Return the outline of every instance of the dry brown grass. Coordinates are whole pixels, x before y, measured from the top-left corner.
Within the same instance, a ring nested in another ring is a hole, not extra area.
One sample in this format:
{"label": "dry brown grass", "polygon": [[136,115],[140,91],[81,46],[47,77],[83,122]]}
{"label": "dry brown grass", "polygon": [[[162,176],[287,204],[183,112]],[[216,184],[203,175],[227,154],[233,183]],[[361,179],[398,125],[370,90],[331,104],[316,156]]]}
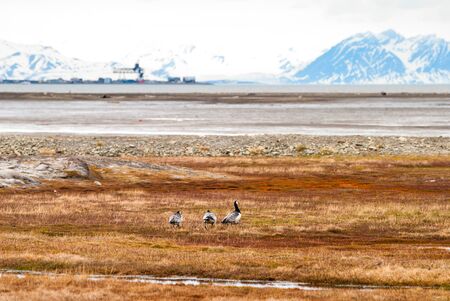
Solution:
{"label": "dry brown grass", "polygon": [[[77,273],[180,275],[228,278],[289,280],[325,284],[359,283],[363,284],[432,286],[449,287],[450,252],[442,247],[450,245],[450,159],[446,157],[392,157],[350,158],[330,158],[255,158],[155,158],[138,160],[182,166],[204,171],[229,174],[237,177],[212,180],[198,178],[177,180],[139,175],[127,182],[121,181],[122,177],[129,179],[129,175],[103,173],[103,186],[95,187],[88,181],[77,182],[77,186],[69,190],[68,182],[50,182],[42,188],[20,191],[4,191],[0,196],[0,268],[44,270]],[[239,198],[243,213],[242,225],[233,227],[217,226],[208,232],[202,227],[201,216],[206,209],[210,209],[222,217],[232,208],[232,198]],[[174,210],[183,210],[186,223],[177,231],[167,226],[167,218]],[[338,291],[335,299],[358,298],[366,293]],[[409,300],[403,291],[396,296],[395,291],[379,296],[399,300]],[[166,290],[168,296],[175,291],[190,288],[152,288],[148,285],[147,290]],[[277,295],[273,298],[297,298],[303,295]],[[428,290],[420,290],[417,296],[430,296]],[[332,296],[320,292],[318,301]],[[448,296],[445,291],[437,291],[439,296]],[[257,299],[259,295],[243,296]]]}

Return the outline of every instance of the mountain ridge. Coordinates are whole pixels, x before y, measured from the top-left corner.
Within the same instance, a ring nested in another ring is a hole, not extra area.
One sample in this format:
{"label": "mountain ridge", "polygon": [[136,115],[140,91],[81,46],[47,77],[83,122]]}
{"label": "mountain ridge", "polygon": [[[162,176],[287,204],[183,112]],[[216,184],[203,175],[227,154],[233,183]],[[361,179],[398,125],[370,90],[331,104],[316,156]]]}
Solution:
{"label": "mountain ridge", "polygon": [[434,35],[420,36],[406,38],[391,29],[379,34],[368,32],[354,35],[338,43],[294,75],[291,80],[296,83],[347,84],[388,83],[450,83],[450,43]]}
{"label": "mountain ridge", "polygon": [[308,64],[303,63],[298,52],[291,48],[276,54],[262,54],[235,53],[227,54],[222,51],[208,51],[190,44],[176,49],[162,49],[158,48],[128,55],[119,62],[89,62],[65,56],[55,49],[48,46],[19,44],[0,40],[0,80],[14,79],[19,80],[44,80],[60,78],[67,79],[73,78],[96,79],[100,77],[118,77],[113,72],[113,68],[128,66],[138,61],[146,72],[146,79],[163,80],[171,76],[197,76],[198,80],[218,83],[235,82],[256,82],[274,84],[280,83],[301,84],[384,84],[388,83],[399,84],[424,84],[429,83],[450,84],[450,42],[433,35],[416,36],[407,38],[391,29],[380,33],[364,32],[353,35],[334,45]]}

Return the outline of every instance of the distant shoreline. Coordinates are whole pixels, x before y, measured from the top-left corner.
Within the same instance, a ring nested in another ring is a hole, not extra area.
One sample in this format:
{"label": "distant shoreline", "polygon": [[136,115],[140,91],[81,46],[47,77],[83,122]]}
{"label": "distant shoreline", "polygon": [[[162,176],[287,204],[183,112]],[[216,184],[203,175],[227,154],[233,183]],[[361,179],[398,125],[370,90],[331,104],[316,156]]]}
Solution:
{"label": "distant shoreline", "polygon": [[375,95],[380,95],[383,91],[389,95],[397,94],[416,95],[450,95],[450,84],[416,85],[385,84],[347,85],[305,84],[279,84],[281,85],[259,84],[253,84],[143,84],[0,84],[0,93],[20,93],[35,94],[43,93],[74,94],[123,94],[127,95],[138,94],[246,94],[250,93],[259,94],[314,94]]}

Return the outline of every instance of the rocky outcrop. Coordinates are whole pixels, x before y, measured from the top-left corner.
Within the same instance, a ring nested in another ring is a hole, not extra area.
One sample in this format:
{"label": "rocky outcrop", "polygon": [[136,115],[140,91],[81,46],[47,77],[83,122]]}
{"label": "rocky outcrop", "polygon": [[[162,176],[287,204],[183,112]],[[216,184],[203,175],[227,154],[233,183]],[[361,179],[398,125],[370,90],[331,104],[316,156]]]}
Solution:
{"label": "rocky outcrop", "polygon": [[41,180],[72,178],[86,179],[90,177],[90,172],[88,164],[82,160],[75,158],[50,158],[32,158],[6,159],[0,160],[0,187],[22,186],[31,186],[40,184]]}
{"label": "rocky outcrop", "polygon": [[221,178],[237,179],[234,176],[175,166],[155,164],[136,160],[113,158],[95,156],[75,158],[74,157],[52,156],[43,157],[41,156],[28,156],[17,158],[5,158],[0,160],[0,188],[5,188],[9,187],[18,188],[23,188],[35,186],[48,182],[62,180],[60,181],[70,180],[69,186],[75,183],[73,181],[85,181],[85,184],[89,182],[97,186],[103,186],[103,181],[108,183],[135,184],[143,182],[147,183],[155,178],[168,180],[197,179],[211,180]]}

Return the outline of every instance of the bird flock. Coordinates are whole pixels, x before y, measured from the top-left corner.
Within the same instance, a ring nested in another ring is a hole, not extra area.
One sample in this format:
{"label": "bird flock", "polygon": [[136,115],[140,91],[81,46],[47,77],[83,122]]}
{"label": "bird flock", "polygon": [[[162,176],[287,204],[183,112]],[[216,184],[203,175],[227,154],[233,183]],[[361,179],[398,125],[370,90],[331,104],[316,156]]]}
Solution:
{"label": "bird flock", "polygon": [[[241,217],[241,212],[238,205],[238,201],[234,199],[234,210],[228,214],[224,217],[221,223],[224,224],[239,224]],[[207,210],[203,216],[203,221],[205,228],[209,226],[207,225],[214,226],[217,222],[217,217],[214,213],[209,210]],[[180,210],[171,215],[169,219],[169,224],[175,227],[181,227],[183,222],[184,218]]]}

